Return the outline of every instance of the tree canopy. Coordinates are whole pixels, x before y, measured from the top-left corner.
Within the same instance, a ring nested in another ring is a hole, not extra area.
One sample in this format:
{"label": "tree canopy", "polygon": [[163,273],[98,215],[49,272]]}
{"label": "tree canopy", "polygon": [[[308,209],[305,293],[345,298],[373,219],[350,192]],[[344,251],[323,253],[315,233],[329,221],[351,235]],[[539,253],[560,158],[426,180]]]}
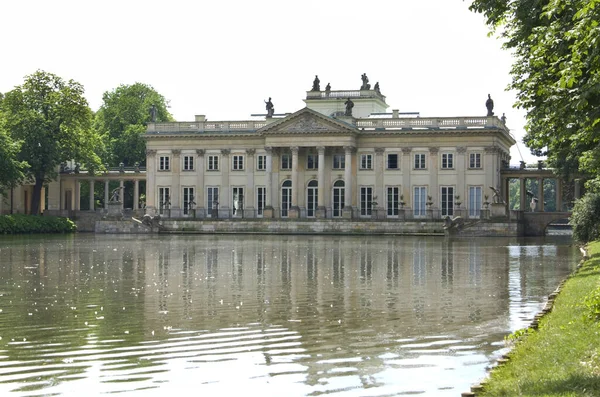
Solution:
{"label": "tree canopy", "polygon": [[[504,39],[504,47],[513,52],[515,57],[511,72],[512,82],[509,87],[517,92],[517,106],[527,111],[526,135],[524,141],[534,155],[548,155],[549,165],[557,168],[560,173],[566,176],[578,171],[595,175],[600,171],[600,27],[600,0],[474,0],[470,6],[471,10],[484,14],[487,24]],[[600,177],[596,177],[588,184],[592,189],[600,190]]]}
{"label": "tree canopy", "polygon": [[136,162],[144,165],[146,160],[144,135],[146,131],[146,123],[151,122],[154,116],[156,122],[173,121],[172,115],[168,112],[166,99],[149,85],[137,82],[131,85],[121,85],[112,91],[108,91],[103,94],[103,103],[95,116],[95,127],[101,134],[108,150],[104,158],[105,162],[115,166],[122,162],[126,165],[132,166]]}
{"label": "tree canopy", "polygon": [[92,113],[84,96],[84,90],[82,85],[72,80],[66,81],[60,77],[50,73],[39,70],[25,78],[24,83],[5,94],[0,106],[5,131],[8,131],[12,140],[20,143],[17,161],[27,162],[26,177],[35,181],[32,198],[31,211],[34,215],[39,213],[42,186],[56,177],[59,164],[71,160],[81,163],[93,172],[101,167],[100,159],[95,152],[102,144],[91,127]]}

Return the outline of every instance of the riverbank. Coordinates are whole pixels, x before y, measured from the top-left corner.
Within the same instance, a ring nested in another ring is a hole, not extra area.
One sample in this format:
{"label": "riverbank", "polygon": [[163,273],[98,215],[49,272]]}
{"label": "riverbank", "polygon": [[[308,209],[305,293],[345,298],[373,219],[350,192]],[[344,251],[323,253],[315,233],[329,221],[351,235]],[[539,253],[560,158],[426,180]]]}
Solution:
{"label": "riverbank", "polygon": [[71,220],[65,217],[45,216],[38,216],[19,214],[14,214],[12,215],[0,215],[0,234],[18,234],[41,233],[74,233],[77,229],[76,224]]}
{"label": "riverbank", "polygon": [[[582,265],[564,284],[554,303],[552,311],[539,320],[538,330],[528,330],[510,353],[507,361],[494,369],[484,384],[483,390],[476,393],[477,397],[500,396],[568,396],[598,396],[600,392],[600,242],[593,242],[588,248],[589,258]],[[590,300],[591,295],[596,299]]]}

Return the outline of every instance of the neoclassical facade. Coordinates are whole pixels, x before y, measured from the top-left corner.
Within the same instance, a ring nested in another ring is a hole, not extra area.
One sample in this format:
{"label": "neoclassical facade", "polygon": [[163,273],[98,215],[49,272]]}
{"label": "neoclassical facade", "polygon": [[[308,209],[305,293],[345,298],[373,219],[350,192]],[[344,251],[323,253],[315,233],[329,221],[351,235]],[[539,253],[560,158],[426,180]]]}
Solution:
{"label": "neoclassical facade", "polygon": [[502,189],[500,175],[501,166],[508,163],[510,147],[516,143],[503,121],[494,116],[466,117],[421,117],[402,114],[396,110],[387,113],[388,106],[377,85],[377,90],[320,91],[314,88],[306,94],[306,107],[293,113],[277,115],[269,109],[267,115],[247,121],[209,121],[202,114],[189,122],[149,123],[147,131],[146,211],[171,217],[220,218],[238,217],[289,218],[398,218],[455,215],[458,209],[463,216],[477,218],[493,193],[490,187]]}

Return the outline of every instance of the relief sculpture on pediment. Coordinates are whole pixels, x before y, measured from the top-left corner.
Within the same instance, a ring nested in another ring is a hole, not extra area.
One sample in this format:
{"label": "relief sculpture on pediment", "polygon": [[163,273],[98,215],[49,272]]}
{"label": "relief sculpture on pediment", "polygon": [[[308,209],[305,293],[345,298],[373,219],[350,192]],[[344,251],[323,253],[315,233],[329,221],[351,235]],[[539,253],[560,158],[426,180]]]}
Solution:
{"label": "relief sculpture on pediment", "polygon": [[285,127],[285,130],[291,132],[323,132],[331,130],[327,125],[318,122],[315,118],[306,116],[295,122],[291,123]]}

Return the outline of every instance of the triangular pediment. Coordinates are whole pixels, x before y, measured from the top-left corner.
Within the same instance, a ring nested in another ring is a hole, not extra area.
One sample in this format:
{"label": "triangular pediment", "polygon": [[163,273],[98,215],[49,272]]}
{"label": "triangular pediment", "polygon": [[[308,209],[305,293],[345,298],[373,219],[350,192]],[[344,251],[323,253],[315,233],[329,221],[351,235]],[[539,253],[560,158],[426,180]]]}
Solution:
{"label": "triangular pediment", "polygon": [[358,132],[357,128],[351,125],[324,115],[308,108],[304,108],[299,111],[267,125],[259,130],[258,133],[270,134],[345,134]]}

